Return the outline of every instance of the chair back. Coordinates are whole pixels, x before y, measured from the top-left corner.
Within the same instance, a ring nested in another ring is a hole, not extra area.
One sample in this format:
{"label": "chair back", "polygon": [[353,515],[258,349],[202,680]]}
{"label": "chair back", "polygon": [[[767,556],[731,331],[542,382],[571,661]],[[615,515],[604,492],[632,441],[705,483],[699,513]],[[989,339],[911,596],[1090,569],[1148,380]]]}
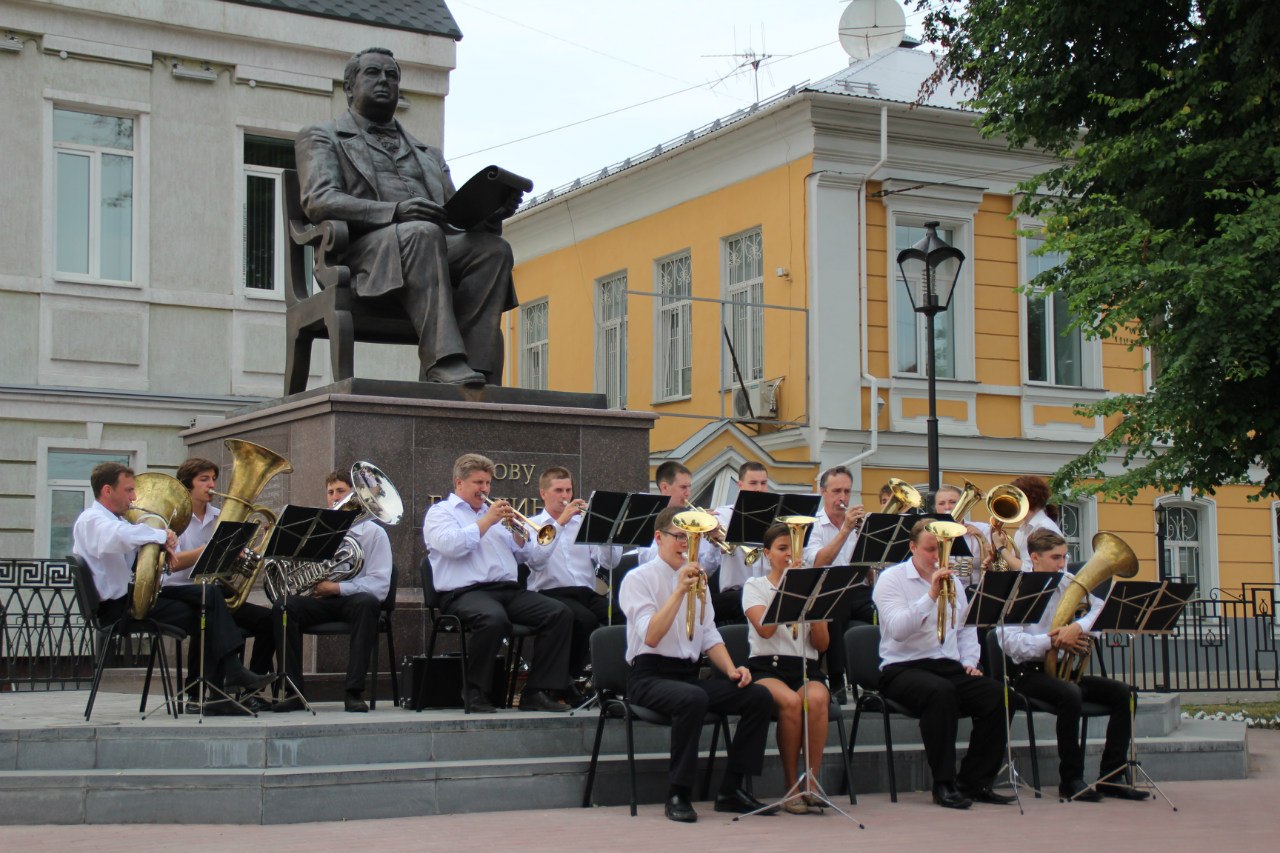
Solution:
{"label": "chair back", "polygon": [[422,588],[424,607],[432,612],[440,609],[440,598],[434,584],[433,571],[429,557],[425,555],[419,565],[420,580]]}
{"label": "chair back", "polygon": [[388,614],[394,610],[397,596],[398,574],[398,566],[392,565],[388,591],[382,603],[381,608],[383,612]]}
{"label": "chair back", "polygon": [[590,652],[592,672],[592,684],[600,693],[611,693],[615,695],[625,695],[628,667],[625,659],[627,640],[625,625],[614,625],[597,628],[590,637]]}
{"label": "chair back", "polygon": [[749,655],[749,625],[739,623],[723,626],[718,629],[727,650],[734,664],[740,666],[745,666]]}
{"label": "chair back", "polygon": [[871,690],[878,689],[880,677],[880,630],[878,625],[859,625],[848,628],[844,636],[847,672],[851,680],[860,688]]}
{"label": "chair back", "polygon": [[66,555],[66,561],[72,576],[76,599],[86,624],[95,630],[102,630],[98,615],[98,611],[101,601],[100,596],[93,581],[91,570],[81,559],[74,555]]}

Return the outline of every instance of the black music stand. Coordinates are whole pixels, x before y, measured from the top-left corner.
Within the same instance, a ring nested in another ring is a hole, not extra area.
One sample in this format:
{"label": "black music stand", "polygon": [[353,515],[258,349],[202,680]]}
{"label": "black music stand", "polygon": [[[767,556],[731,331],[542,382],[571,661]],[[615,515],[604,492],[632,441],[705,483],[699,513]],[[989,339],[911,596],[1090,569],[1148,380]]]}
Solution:
{"label": "black music stand", "polygon": [[[287,505],[282,510],[261,555],[262,559],[274,559],[283,561],[320,562],[332,559],[359,513],[342,510]],[[288,674],[285,659],[288,642],[288,605],[291,597],[286,583],[281,607],[281,632],[277,645],[278,674],[274,692],[279,702],[297,698],[313,716],[317,713]]]}
{"label": "black music stand", "polygon": [[[854,588],[866,584],[869,569],[846,565],[815,568],[790,568],[782,575],[782,582],[762,617],[761,625],[775,625],[779,630],[798,627],[802,639],[801,648],[807,647],[811,623],[830,621],[830,614],[841,606],[848,606],[846,599]],[[767,812],[774,813],[789,801],[798,799],[803,800],[806,793],[818,800],[819,807],[831,808],[864,829],[861,822],[831,802],[818,779],[810,779],[808,683],[807,662],[802,667],[802,748],[803,772],[797,774],[797,780],[778,802],[734,818],[744,817]],[[805,792],[806,782],[811,783],[812,789]]]}
{"label": "black music stand", "polygon": [[[973,589],[962,627],[1004,629],[1007,624],[1034,624],[1039,622],[1048,603],[1061,582],[1061,572],[984,572],[977,587]],[[1020,813],[1024,814],[1019,792],[1021,787],[1026,787],[1040,798],[1041,792],[1023,781],[1013,761],[1011,738],[1011,692],[1007,659],[1002,644],[1000,653],[1005,662],[1001,669],[1006,731],[1006,766],[1008,770],[1008,782],[1013,791]]]}
{"label": "black music stand", "polygon": [[[735,500],[730,521],[726,529],[726,541],[741,544],[758,544],[762,542],[765,531],[780,517],[791,516],[815,517],[821,504],[821,497],[817,495],[740,491]],[[812,526],[806,528],[806,541]]]}
{"label": "black music stand", "polygon": [[909,557],[910,530],[917,520],[917,516],[912,515],[873,513],[866,514],[851,556],[850,565],[873,570],[867,578],[873,586],[877,572],[883,568],[903,562]]}
{"label": "black music stand", "polygon": [[[231,578],[234,573],[232,568],[259,529],[259,522],[243,522],[225,521],[216,525],[210,540],[203,549],[190,573],[191,580],[201,586],[198,638],[200,655],[198,675],[192,685],[198,688],[197,699],[199,710],[198,723],[202,724],[209,693],[213,692],[248,715],[256,717],[258,715],[219,687],[210,683],[206,675],[207,596],[209,588]],[[187,688],[183,686],[184,694]]]}
{"label": "black music stand", "polygon": [[[656,518],[669,503],[669,496],[640,493],[593,491],[584,514],[583,522],[575,539],[575,544],[628,548],[648,545],[653,542]],[[609,590],[608,625],[612,624],[614,597],[613,568],[610,567],[607,581]]]}
{"label": "black music stand", "polygon": [[[1130,689],[1130,735],[1129,754],[1125,764],[1093,782],[1086,789],[1096,790],[1097,784],[1106,783],[1116,775],[1131,771],[1133,786],[1138,788],[1137,779],[1138,774],[1176,813],[1177,808],[1143,768],[1137,758],[1135,726],[1138,691],[1136,681],[1133,637],[1140,634],[1165,635],[1172,633],[1180,616],[1196,591],[1195,583],[1175,581],[1118,581],[1113,584],[1107,599],[1092,627],[1092,631],[1128,635],[1129,653],[1126,657],[1126,681]],[[1113,784],[1124,784],[1124,778]]]}

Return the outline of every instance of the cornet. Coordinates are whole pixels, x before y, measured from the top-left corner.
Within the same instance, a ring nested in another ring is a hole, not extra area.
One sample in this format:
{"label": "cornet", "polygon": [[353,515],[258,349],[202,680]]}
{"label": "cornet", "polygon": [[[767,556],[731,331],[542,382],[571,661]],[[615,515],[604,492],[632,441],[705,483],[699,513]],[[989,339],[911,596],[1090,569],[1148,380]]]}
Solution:
{"label": "cornet", "polygon": [[[691,562],[696,561],[701,537],[715,530],[718,526],[716,519],[709,513],[697,509],[678,513],[672,521],[673,525],[686,533],[688,537],[688,554]],[[686,599],[686,635],[688,639],[693,640],[696,624],[705,620],[707,593],[707,575],[700,571],[698,577],[688,591]],[[698,604],[702,607],[699,613]]]}
{"label": "cornet", "polygon": [[[523,528],[522,532],[526,538],[532,537],[541,545],[547,545],[556,538],[556,529],[554,524],[549,523],[539,528],[526,517],[512,508],[514,519],[504,519],[503,524],[514,532],[517,526]],[[482,493],[481,498],[486,506],[491,506],[495,503],[487,495]]]}
{"label": "cornet", "polygon": [[[954,628],[957,621],[957,599],[953,576],[947,576],[941,581],[937,603],[937,636],[940,644],[945,642],[948,614],[950,618],[950,626]],[[956,522],[936,521],[929,524],[925,529],[939,541],[939,570],[947,569],[951,546],[953,539],[966,535],[966,527]]]}

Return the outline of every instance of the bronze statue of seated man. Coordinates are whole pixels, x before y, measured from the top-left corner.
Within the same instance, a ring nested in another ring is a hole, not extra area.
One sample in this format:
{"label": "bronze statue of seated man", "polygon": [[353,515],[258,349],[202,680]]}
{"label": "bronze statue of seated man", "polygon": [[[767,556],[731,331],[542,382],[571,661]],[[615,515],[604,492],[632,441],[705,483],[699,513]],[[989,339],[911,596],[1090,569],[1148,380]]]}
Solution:
{"label": "bronze statue of seated man", "polygon": [[310,221],[337,220],[347,222],[352,241],[338,261],[350,268],[354,293],[363,299],[395,295],[418,332],[421,380],[457,384],[500,384],[503,358],[502,313],[518,306],[511,273],[513,263],[510,245],[500,236],[502,219],[512,214],[521,200],[515,191],[507,205],[469,232],[447,226],[444,205],[455,189],[441,151],[414,138],[395,118],[401,71],[390,50],[369,47],[353,56],[344,70],[344,89],[350,109],[336,119],[305,128],[295,143],[303,209]]}

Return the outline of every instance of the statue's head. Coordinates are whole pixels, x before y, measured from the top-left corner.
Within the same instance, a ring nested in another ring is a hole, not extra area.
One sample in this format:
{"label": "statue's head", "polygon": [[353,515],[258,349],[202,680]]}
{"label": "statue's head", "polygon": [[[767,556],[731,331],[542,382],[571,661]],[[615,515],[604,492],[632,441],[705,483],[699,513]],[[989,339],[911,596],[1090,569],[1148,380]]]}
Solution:
{"label": "statue's head", "polygon": [[364,117],[379,122],[385,122],[393,119],[399,96],[400,68],[391,51],[380,47],[372,47],[361,51],[352,56],[345,68],[343,86],[349,108]]}

